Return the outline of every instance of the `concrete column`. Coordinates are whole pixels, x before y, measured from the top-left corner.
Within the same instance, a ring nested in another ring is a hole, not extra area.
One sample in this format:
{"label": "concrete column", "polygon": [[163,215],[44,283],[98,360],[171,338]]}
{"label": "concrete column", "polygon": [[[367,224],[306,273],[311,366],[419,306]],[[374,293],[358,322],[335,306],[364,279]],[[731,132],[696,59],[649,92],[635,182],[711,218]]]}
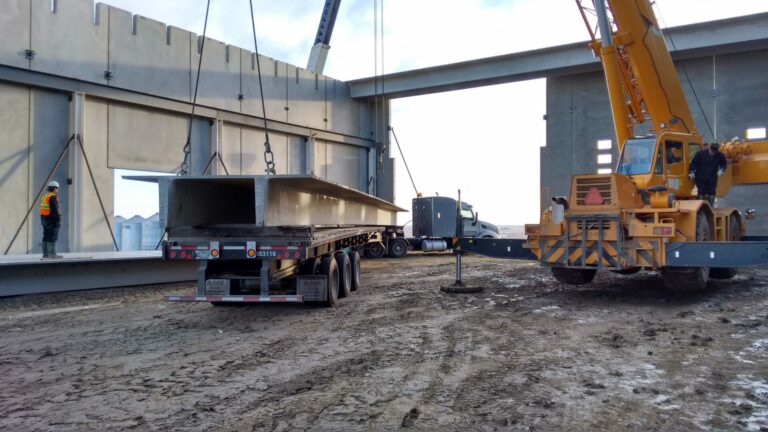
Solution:
{"label": "concrete column", "polygon": [[306,138],[306,144],[304,156],[305,160],[305,174],[310,175],[315,175],[314,164],[315,138],[315,133]]}
{"label": "concrete column", "polygon": [[[62,185],[62,187],[68,187],[69,191],[68,215],[69,227],[69,252],[80,252],[82,249],[82,221],[80,210],[82,206],[83,194],[83,189],[81,186],[81,182],[90,180],[87,175],[78,141],[73,141],[69,150],[69,175],[67,181],[68,185]],[[69,127],[70,135],[83,136],[84,124],[85,94],[80,92],[76,92],[71,95],[70,108],[70,125]]]}
{"label": "concrete column", "polygon": [[394,162],[390,155],[390,135],[389,130],[391,114],[391,104],[389,99],[382,99],[377,102],[373,102],[372,107],[374,114],[373,119],[374,125],[373,129],[376,148],[375,163],[375,191],[374,195],[387,201],[394,202],[395,198],[395,183]]}

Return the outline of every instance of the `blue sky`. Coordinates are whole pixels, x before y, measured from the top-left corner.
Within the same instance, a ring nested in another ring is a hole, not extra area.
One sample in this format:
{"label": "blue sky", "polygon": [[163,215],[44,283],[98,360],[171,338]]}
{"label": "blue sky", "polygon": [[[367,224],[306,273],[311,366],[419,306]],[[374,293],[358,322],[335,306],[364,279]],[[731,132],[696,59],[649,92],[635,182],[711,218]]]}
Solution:
{"label": "blue sky", "polygon": [[[539,147],[545,145],[545,84],[543,79],[484,88],[393,100],[392,121],[419,189],[426,194],[454,195],[460,187],[465,200],[473,203],[483,219],[502,224],[519,224],[538,221],[539,179]],[[587,34],[574,0],[466,0],[451,2],[440,0],[383,0],[384,60],[378,71],[388,73],[586,40]],[[290,0],[280,1],[254,0],[254,5],[260,53],[289,63],[305,67],[324,1]],[[331,49],[324,73],[343,80],[372,76],[374,72],[374,0],[343,0],[331,43]],[[656,0],[664,26],[673,26],[768,11],[768,0]],[[206,0],[103,0],[108,4],[201,34]],[[208,33],[212,38],[253,50],[247,0],[212,0]],[[115,213],[125,215],[140,214],[147,216],[156,210],[157,202],[149,186],[117,184]],[[397,204],[408,209],[414,193],[397,150],[393,147],[392,156],[397,158]],[[402,222],[411,218],[403,215]]]}

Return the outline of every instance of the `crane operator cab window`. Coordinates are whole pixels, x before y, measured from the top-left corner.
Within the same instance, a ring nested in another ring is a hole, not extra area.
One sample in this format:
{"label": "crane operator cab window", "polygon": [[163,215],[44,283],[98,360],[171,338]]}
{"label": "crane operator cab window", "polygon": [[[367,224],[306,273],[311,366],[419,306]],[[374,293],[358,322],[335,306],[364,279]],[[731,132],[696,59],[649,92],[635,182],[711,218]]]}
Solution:
{"label": "crane operator cab window", "polygon": [[658,151],[654,170],[654,174],[665,174],[673,176],[678,176],[683,174],[683,144],[680,142],[667,141]]}
{"label": "crane operator cab window", "polygon": [[621,154],[617,171],[618,174],[632,175],[649,174],[651,170],[651,165],[656,142],[655,138],[635,138],[626,141]]}

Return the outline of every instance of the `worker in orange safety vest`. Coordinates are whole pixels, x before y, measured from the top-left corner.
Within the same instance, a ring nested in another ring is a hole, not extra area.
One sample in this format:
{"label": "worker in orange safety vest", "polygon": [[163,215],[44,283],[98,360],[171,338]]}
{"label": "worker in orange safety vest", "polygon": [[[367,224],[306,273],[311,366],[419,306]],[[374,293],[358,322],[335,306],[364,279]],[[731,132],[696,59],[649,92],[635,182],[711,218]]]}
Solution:
{"label": "worker in orange safety vest", "polygon": [[59,188],[59,183],[55,181],[48,182],[47,192],[43,198],[40,205],[39,211],[43,228],[43,235],[42,246],[44,259],[62,258],[62,256],[56,254],[55,246],[58,238],[58,233],[61,223],[61,217],[58,194]]}

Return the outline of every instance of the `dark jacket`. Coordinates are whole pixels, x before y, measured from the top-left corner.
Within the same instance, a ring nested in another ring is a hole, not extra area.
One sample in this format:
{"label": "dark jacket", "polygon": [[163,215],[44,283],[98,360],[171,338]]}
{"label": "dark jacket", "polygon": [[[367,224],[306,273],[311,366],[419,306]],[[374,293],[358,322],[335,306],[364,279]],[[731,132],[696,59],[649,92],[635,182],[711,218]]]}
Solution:
{"label": "dark jacket", "polygon": [[709,150],[701,150],[695,154],[695,155],[689,166],[689,173],[694,173],[696,180],[703,180],[711,178],[717,175],[718,170],[725,170],[727,167],[727,161],[723,153],[717,151],[711,154]]}

